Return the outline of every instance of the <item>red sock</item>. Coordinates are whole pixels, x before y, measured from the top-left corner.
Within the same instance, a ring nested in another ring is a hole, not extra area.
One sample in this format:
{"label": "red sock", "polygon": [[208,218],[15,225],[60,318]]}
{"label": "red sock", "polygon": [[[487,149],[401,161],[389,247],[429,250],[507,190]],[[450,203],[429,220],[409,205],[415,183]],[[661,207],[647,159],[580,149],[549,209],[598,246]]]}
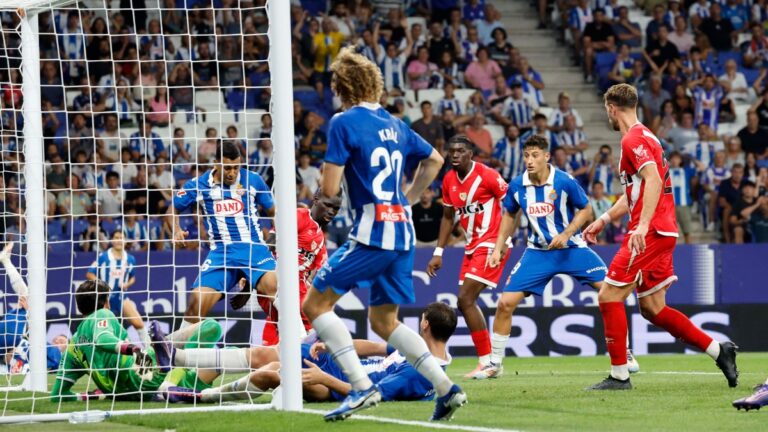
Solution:
{"label": "red sock", "polygon": [[676,338],[681,340],[704,351],[709,347],[713,339],[691,322],[689,318],[679,311],[673,308],[666,306],[654,317],[650,321],[655,325],[664,329]]}
{"label": "red sock", "polygon": [[481,330],[477,331],[471,332],[471,337],[474,345],[475,345],[478,356],[490,355],[491,351],[491,343],[489,334],[487,330]]}
{"label": "red sock", "polygon": [[627,349],[626,344],[628,328],[625,306],[623,302],[608,302],[598,304],[602,315],[604,323],[604,329],[606,344],[611,360],[611,364],[615,366],[619,366],[627,364]]}

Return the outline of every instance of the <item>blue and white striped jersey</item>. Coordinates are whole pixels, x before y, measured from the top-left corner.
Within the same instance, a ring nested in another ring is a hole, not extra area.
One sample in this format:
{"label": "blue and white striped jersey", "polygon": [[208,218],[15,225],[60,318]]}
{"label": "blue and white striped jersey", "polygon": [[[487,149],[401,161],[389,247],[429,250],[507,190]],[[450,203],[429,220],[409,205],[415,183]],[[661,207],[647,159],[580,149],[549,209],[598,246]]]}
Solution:
{"label": "blue and white striped jersey", "polygon": [[97,259],[93,262],[87,272],[93,274],[99,279],[103,281],[111,288],[112,292],[120,292],[122,288],[131,278],[135,277],[135,270],[136,262],[134,256],[123,250],[122,257],[117,258],[112,248],[97,255]]}
{"label": "blue and white striped jersey", "polygon": [[[558,146],[567,147],[575,147],[582,142],[587,142],[587,138],[585,132],[579,129],[575,129],[572,131],[563,130],[558,135]],[[583,166],[587,164],[587,161],[582,150],[581,152],[574,153],[569,156],[569,162],[572,164],[578,164],[579,166]]]}
{"label": "blue and white striped jersey", "polygon": [[145,221],[137,221],[133,227],[129,227],[127,224],[123,225],[122,231],[125,237],[126,242],[133,242],[131,249],[134,250],[138,250],[142,248],[149,238],[148,231]]}
{"label": "blue and white striped jersey", "polygon": [[237,179],[233,185],[227,186],[214,181],[213,170],[207,171],[198,177],[190,180],[185,183],[182,189],[175,194],[173,202],[174,208],[179,212],[183,212],[195,203],[199,203],[203,211],[211,249],[232,244],[264,243],[259,223],[259,207],[266,211],[273,207],[273,199],[270,189],[258,174],[241,168]]}
{"label": "blue and white striped jersey", "polygon": [[455,97],[451,99],[441,98],[436,104],[436,111],[438,115],[443,115],[446,109],[451,109],[457,116],[463,114],[461,102]]}
{"label": "blue and white striped jersey", "polygon": [[504,137],[495,144],[492,158],[497,159],[505,165],[499,169],[499,171],[503,179],[508,182],[513,178],[522,173],[525,168],[522,153],[522,143],[519,138],[512,141],[507,137]]}
{"label": "blue and white striped jersey", "polygon": [[[553,238],[563,232],[573,219],[577,211],[589,206],[589,202],[584,190],[572,176],[554,167],[549,164],[550,174],[545,184],[541,186],[534,186],[531,182],[527,171],[514,179],[509,185],[509,190],[503,202],[506,211],[513,214],[522,209],[523,216],[528,222],[529,228],[528,247],[535,249],[546,249]],[[567,247],[587,247],[586,243],[582,238],[581,231],[577,230],[567,243]]]}
{"label": "blue and white striped jersey", "polygon": [[505,100],[501,109],[501,115],[507,118],[515,125],[519,127],[527,127],[533,120],[533,116],[538,109],[538,105],[527,97],[524,97],[520,99],[516,99],[510,97]]}
{"label": "blue and white striped jersey", "polygon": [[388,250],[410,250],[414,245],[415,236],[411,216],[411,210],[401,186],[405,170],[415,168],[421,160],[428,158],[433,150],[432,146],[400,120],[390,114],[378,104],[363,103],[333,117],[329,123],[328,140],[325,162],[345,167],[346,190],[348,194],[354,222],[349,238],[368,246]]}
{"label": "blue and white striped jersey", "polygon": [[685,168],[681,167],[674,168],[670,167],[669,171],[672,187],[675,205],[680,206],[690,206],[693,202],[691,192],[691,179],[695,176],[696,172],[694,168],[688,167]]}
{"label": "blue and white striped jersey", "polygon": [[604,190],[607,195],[613,195],[616,193],[613,187],[614,169],[612,165],[607,163],[598,163],[595,167],[595,174],[593,182],[600,181],[604,186]]}

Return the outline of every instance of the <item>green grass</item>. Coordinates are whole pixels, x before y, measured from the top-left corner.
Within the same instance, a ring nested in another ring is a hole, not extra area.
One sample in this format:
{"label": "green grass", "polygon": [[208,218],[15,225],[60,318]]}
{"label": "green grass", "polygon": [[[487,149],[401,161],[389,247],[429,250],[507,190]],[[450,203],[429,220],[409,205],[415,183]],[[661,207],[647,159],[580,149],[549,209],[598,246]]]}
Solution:
{"label": "green grass", "polygon": [[[627,392],[587,392],[582,389],[606,377],[608,357],[510,358],[506,359],[506,375],[497,380],[482,382],[464,381],[459,377],[474,366],[474,359],[455,359],[450,368],[451,376],[464,387],[471,403],[458,412],[452,424],[532,431],[571,431],[575,430],[610,431],[759,430],[765,427],[768,413],[735,411],[730,405],[730,401],[751,393],[752,385],[762,382],[768,374],[768,354],[745,354],[738,356],[742,382],[738,389],[729,389],[721,374],[678,374],[661,372],[719,372],[712,361],[704,355],[640,356],[641,373],[632,377],[635,390]],[[266,411],[237,413],[231,412],[112,417],[109,421],[109,431],[153,431],[174,430],[178,432],[208,430],[239,431],[281,431],[286,430],[309,431],[327,430],[354,431],[394,431],[419,430],[423,428],[351,419],[341,423],[325,424],[319,415]],[[417,402],[383,403],[364,414],[372,416],[422,421],[428,418],[433,408],[433,403]],[[72,425],[62,422],[43,425],[45,431],[90,431],[107,430],[106,424]],[[0,395],[0,406],[4,406],[5,415],[31,412],[31,401],[2,400],[6,395]],[[35,412],[57,412],[59,405],[39,400],[35,403]],[[3,431],[41,431],[39,425],[2,426]],[[61,406],[61,410],[74,411],[85,409],[83,403],[70,403]],[[326,410],[337,405],[329,403],[319,404],[305,404],[306,408]],[[116,403],[114,409],[136,409],[139,403]],[[91,409],[111,409],[112,403],[91,403]],[[163,408],[161,404],[144,403],[146,408]],[[30,394],[10,393],[9,398],[19,398]]]}

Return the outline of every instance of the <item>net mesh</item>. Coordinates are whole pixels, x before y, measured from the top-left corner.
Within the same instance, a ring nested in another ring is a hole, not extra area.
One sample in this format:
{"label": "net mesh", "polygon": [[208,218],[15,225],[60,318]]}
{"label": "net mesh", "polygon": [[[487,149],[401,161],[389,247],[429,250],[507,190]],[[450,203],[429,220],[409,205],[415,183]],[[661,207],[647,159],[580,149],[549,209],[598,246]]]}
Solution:
{"label": "net mesh", "polygon": [[[270,270],[268,259],[254,267],[254,251],[248,251],[244,262],[226,246],[269,237],[273,222],[265,207],[258,208],[259,217],[240,218],[236,228],[225,227],[229,212],[247,212],[248,196],[264,205],[258,194],[269,195],[274,177],[271,134],[268,20],[265,0],[208,2],[145,0],[142,7],[123,8],[121,1],[91,0],[72,5],[53,2],[35,3],[39,34],[42,114],[45,155],[47,275],[47,326],[49,389],[54,388],[55,370],[75,356],[64,379],[77,381],[71,391],[86,403],[67,404],[43,394],[14,391],[28,373],[28,351],[23,304],[8,271],[0,284],[3,291],[0,336],[4,342],[0,385],[6,385],[2,415],[53,413],[71,411],[137,409],[163,408],[169,402],[150,403],[162,378],[176,385],[201,389],[232,382],[246,375],[251,364],[233,373],[216,366],[195,365],[166,375],[155,369],[152,380],[134,383],[137,371],[124,357],[103,355],[112,346],[73,339],[74,332],[83,322],[72,293],[86,279],[101,279],[111,287],[110,306],[120,320],[127,340],[146,351],[151,320],[166,334],[180,328],[185,314],[192,316],[189,295],[201,273],[220,264],[208,255],[214,247],[229,270],[222,285],[237,292],[241,278],[249,287],[260,274],[252,270]],[[24,165],[20,23],[26,12],[10,8],[1,10],[0,97],[1,146],[0,225],[4,242],[14,244],[8,261],[25,279]],[[235,312],[228,304],[229,294],[201,314],[212,318],[176,344],[182,348],[245,348],[261,344],[264,325],[277,324],[266,318],[258,300],[269,310],[273,296],[252,294],[244,308]],[[232,142],[243,156],[245,169],[258,173],[267,185],[263,190],[250,191],[250,184],[239,177],[230,195],[224,190],[222,206],[203,211],[204,201],[195,201],[174,220],[166,214],[175,196],[215,194],[213,183],[185,189],[184,185],[215,167],[216,151]],[[230,386],[234,398],[220,397],[214,404],[233,398],[245,403],[270,401],[258,393],[244,394],[245,387]],[[267,363],[273,350],[242,352],[242,356]],[[202,403],[198,395],[187,402]],[[204,364],[209,353],[200,352]],[[218,327],[222,337],[213,339]],[[115,391],[101,395],[105,387]],[[179,242],[179,231],[187,235]]]}

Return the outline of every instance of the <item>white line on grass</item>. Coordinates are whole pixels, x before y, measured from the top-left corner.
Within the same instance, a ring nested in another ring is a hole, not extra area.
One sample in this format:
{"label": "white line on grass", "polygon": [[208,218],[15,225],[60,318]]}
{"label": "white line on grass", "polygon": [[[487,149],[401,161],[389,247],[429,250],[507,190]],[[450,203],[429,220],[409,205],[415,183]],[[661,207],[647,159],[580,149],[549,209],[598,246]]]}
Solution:
{"label": "white line on grass", "polygon": [[[395,419],[391,418],[365,415],[355,415],[349,418],[352,420],[361,420],[412,426],[417,426],[434,429],[474,432],[523,432],[518,430],[492,428],[454,424],[443,422],[433,422]],[[313,409],[305,409],[301,412],[323,415],[327,412]]]}

